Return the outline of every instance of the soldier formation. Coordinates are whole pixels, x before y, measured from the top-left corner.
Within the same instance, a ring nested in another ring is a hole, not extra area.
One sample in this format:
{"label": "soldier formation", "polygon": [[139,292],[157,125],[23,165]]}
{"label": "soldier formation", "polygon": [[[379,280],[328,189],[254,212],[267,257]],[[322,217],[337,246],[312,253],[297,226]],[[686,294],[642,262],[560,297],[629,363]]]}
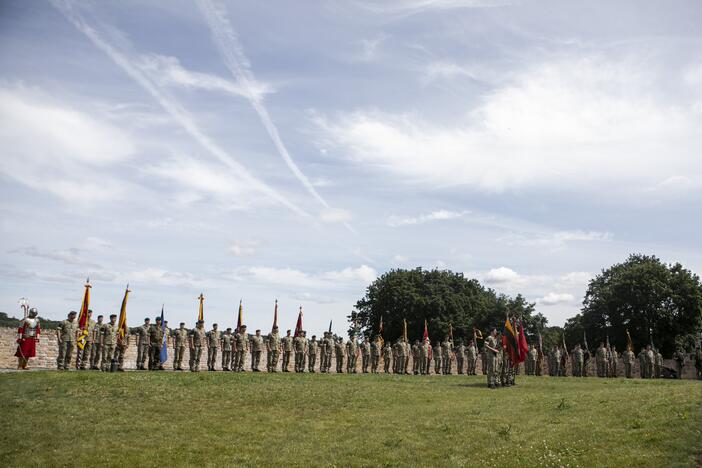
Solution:
{"label": "soldier formation", "polygon": [[[332,373],[332,356],[336,363],[336,373],[357,373],[359,368],[362,373],[388,373],[421,375],[436,374],[452,374],[455,361],[457,374],[476,375],[477,359],[481,359],[483,372],[490,388],[513,386],[520,366],[515,366],[495,328],[485,339],[483,348],[479,350],[474,340],[470,340],[466,347],[460,339],[455,345],[450,335],[432,345],[427,338],[410,343],[401,337],[393,343],[377,335],[371,340],[366,336],[360,343],[353,333],[346,342],[328,331],[318,341],[315,335],[308,339],[305,330],[297,330],[294,336],[290,329],[282,339],[276,325],[264,339],[260,329],[250,336],[243,324],[234,332],[230,327],[221,333],[216,323],[208,332],[200,319],[191,330],[182,323],[173,331],[158,316],[153,324],[149,318],[130,332],[136,337],[136,370],[164,370],[164,363],[161,359],[162,346],[172,345],[173,351],[172,367],[174,371],[184,371],[183,361],[188,351],[188,369],[193,372],[200,371],[200,362],[206,352],[207,369],[244,372],[246,357],[250,352],[250,371],[260,372],[262,353],[266,352],[266,371],[271,372],[290,372],[291,362],[295,373],[316,372],[318,359],[320,373]],[[75,365],[80,370],[124,371],[124,357],[130,341],[130,333],[120,337],[114,313],[106,323],[100,314],[94,322],[90,309],[82,348],[76,346],[82,333],[76,319],[76,312],[70,312],[57,330],[58,348],[57,369],[68,370],[73,354],[77,350]],[[642,348],[637,356],[630,348],[619,354],[614,346],[601,342],[593,355],[597,377],[618,377],[621,362],[624,377],[632,379],[637,358],[641,378],[664,378],[663,355],[651,345]],[[555,346],[546,354],[531,344],[526,355],[524,368],[527,375],[541,375],[545,363],[550,377],[566,376],[569,364],[572,377],[587,377],[591,352],[577,343],[569,353],[564,346]],[[37,340],[39,327],[36,310],[32,309],[31,315],[20,323],[17,354],[20,368],[27,368],[27,343]],[[680,378],[688,357],[681,348],[674,353],[676,377]],[[693,357],[698,379],[702,379],[702,348],[698,346]]]}

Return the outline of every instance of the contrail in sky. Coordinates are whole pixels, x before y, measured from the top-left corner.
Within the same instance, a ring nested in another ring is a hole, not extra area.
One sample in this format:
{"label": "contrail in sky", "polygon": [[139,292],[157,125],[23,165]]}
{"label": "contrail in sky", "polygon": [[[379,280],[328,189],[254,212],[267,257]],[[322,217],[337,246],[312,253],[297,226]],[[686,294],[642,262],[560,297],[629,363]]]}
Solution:
{"label": "contrail in sky", "polygon": [[201,131],[190,114],[175,100],[162,91],[136,66],[123,54],[101,37],[97,30],[89,25],[67,0],[50,0],[51,4],[71,23],[91,41],[96,47],[102,51],[161,105],[164,109],[198,144],[232,170],[248,184],[300,215],[310,217],[308,213],[298,207],[281,194],[251,174],[247,169]]}
{"label": "contrail in sky", "polygon": [[330,208],[329,204],[317,191],[309,180],[296,164],[282,141],[281,137],[264,104],[261,94],[256,92],[255,79],[249,62],[238,39],[237,35],[227,16],[226,8],[218,2],[214,3],[208,0],[199,0],[198,2],[212,33],[215,43],[221,54],[227,67],[244,90],[247,98],[257,114],[280,155],[293,173],[308,191],[312,195],[326,208]]}

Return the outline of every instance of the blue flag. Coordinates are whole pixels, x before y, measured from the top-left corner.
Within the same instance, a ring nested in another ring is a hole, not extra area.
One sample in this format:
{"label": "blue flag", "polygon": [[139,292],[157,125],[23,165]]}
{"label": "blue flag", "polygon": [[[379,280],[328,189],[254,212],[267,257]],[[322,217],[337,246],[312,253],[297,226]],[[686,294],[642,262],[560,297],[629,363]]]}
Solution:
{"label": "blue flag", "polygon": [[162,347],[161,347],[159,360],[161,365],[166,362],[168,358],[167,339],[167,331],[166,324],[164,318],[164,308],[162,305],[161,320],[162,328],[163,332],[163,336]]}

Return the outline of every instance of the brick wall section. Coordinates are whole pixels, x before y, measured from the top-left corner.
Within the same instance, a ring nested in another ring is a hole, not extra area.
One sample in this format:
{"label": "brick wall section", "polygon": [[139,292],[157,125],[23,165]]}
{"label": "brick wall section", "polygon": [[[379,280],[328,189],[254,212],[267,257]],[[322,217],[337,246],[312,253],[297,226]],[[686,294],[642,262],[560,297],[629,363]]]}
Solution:
{"label": "brick wall section", "polygon": [[[58,351],[58,347],[55,330],[46,330],[41,336],[37,351],[37,357],[30,360],[30,367],[35,368],[55,369]],[[17,359],[14,355],[16,348],[16,328],[0,328],[0,369],[15,369],[17,365]],[[135,363],[137,354],[136,341],[133,336],[125,358],[125,369],[135,369]],[[695,378],[694,362],[688,361],[685,367],[683,378]],[[168,369],[172,369],[173,350],[169,342],[169,358],[164,366]],[[207,353],[204,349],[201,361],[201,369],[206,370],[206,359]],[[262,354],[260,369],[265,372],[266,359],[265,350]],[[596,375],[594,363],[592,360],[589,364],[589,375]],[[620,360],[618,367],[618,374],[623,377],[624,367]],[[675,365],[673,360],[665,360],[665,365],[673,369]],[[183,363],[186,370],[188,365],[188,351],[186,350]],[[477,372],[481,374],[481,359],[477,361]],[[246,360],[246,369],[250,370],[250,354]],[[634,371],[635,376],[639,376],[638,359]],[[218,355],[217,370],[221,364],[221,349]],[[361,372],[361,361],[360,356],[357,363],[358,372]],[[335,368],[335,360],[332,356],[332,372]],[[544,365],[543,375],[549,375],[545,365]],[[294,360],[291,358],[290,370],[293,370]],[[317,371],[319,367],[320,360],[318,355],[317,360]],[[453,373],[457,372],[454,361]],[[431,370],[432,374],[434,369],[432,360]],[[383,368],[381,358],[380,371]],[[282,360],[282,354],[279,363],[280,367]],[[523,374],[523,367],[520,372]]]}

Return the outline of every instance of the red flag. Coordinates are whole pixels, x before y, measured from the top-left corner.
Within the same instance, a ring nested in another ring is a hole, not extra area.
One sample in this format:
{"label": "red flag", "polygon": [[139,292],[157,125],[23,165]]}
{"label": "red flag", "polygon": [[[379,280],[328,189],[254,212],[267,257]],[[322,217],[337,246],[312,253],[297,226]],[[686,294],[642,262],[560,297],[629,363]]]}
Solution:
{"label": "red flag", "polygon": [[428,340],[429,337],[428,332],[428,328],[426,319],[425,318],[424,325],[423,339],[424,341]]}
{"label": "red flag", "polygon": [[518,344],[519,348],[519,361],[520,363],[525,361],[529,348],[524,330],[523,322],[520,319],[519,340]]}
{"label": "red flag", "polygon": [[300,307],[299,313],[295,330],[294,335],[296,337],[297,337],[301,334],[302,330],[302,315],[303,315],[302,311],[302,307]]}
{"label": "red flag", "polygon": [[91,286],[88,279],[86,280],[84,296],[79,314],[78,323],[80,329],[83,330],[87,329],[88,325],[88,313],[90,298],[90,291]]}
{"label": "red flag", "polygon": [[278,303],[277,298],[275,301],[274,316],[273,326],[274,328],[277,327],[278,315]]}

